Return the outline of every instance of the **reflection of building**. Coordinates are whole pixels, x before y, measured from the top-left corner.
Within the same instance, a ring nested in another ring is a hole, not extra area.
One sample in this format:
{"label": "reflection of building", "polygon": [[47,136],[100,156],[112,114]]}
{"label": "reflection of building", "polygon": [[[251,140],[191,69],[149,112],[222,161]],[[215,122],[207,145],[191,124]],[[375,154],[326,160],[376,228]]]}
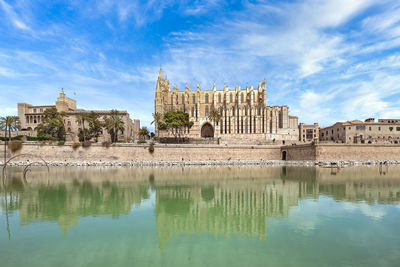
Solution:
{"label": "reflection of building", "polygon": [[[77,134],[82,130],[82,126],[77,117],[81,114],[92,112],[88,110],[77,109],[75,100],[68,98],[62,90],[55,104],[56,105],[48,105],[34,106],[24,103],[18,103],[18,114],[21,124],[22,129],[30,132],[35,131],[37,127],[43,120],[45,110],[54,107],[60,112],[65,112],[66,116],[64,118],[64,124],[67,134],[67,140],[76,139]],[[118,111],[124,122],[125,130],[119,133],[119,138],[127,141],[135,139],[138,133],[140,125],[140,120],[131,120],[127,111]],[[92,110],[100,115],[100,119],[102,120],[106,117],[111,115],[111,110]],[[109,138],[107,131],[103,128],[99,140],[105,140]],[[84,126],[88,128],[88,125]]]}
{"label": "reflection of building", "polygon": [[226,237],[231,234],[255,237],[261,240],[266,240],[266,219],[270,216],[288,216],[290,207],[297,204],[299,196],[299,183],[289,182],[284,183],[280,180],[263,181],[249,186],[247,179],[236,182],[232,181],[224,186],[215,186],[211,185],[197,186],[184,185],[180,187],[158,186],[156,196],[156,224],[161,250],[166,247],[173,234],[177,235],[181,233],[192,234],[213,233],[216,237],[220,235]]}
{"label": "reflection of building", "polygon": [[[189,114],[190,120],[194,122],[193,127],[185,135],[190,138],[213,137],[219,137],[222,142],[256,142],[261,143],[286,141],[290,142],[298,140],[298,117],[289,115],[289,106],[266,106],[267,97],[266,90],[266,81],[259,83],[257,88],[247,86],[244,90],[237,85],[234,90],[229,89],[225,85],[223,90],[217,90],[215,84],[211,90],[201,90],[199,84],[196,91],[190,91],[188,86],[181,92],[175,85],[171,91],[169,81],[164,78],[161,70],[157,81],[155,97],[155,112],[163,114],[171,110],[179,110],[184,111]],[[208,119],[209,114],[214,108],[221,114],[221,120],[216,122],[215,124]],[[171,137],[170,133],[164,131],[160,131],[160,137]]]}
{"label": "reflection of building", "polygon": [[377,123],[373,117],[364,121],[356,120],[344,122],[338,122],[331,126],[320,129],[320,141],[328,141],[342,143],[394,143],[396,144],[400,142],[400,120],[390,119],[379,119]]}

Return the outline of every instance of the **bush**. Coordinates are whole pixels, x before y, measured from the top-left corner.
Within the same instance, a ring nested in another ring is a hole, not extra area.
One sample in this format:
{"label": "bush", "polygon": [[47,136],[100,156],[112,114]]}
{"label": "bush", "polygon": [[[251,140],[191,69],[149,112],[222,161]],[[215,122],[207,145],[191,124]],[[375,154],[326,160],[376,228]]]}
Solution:
{"label": "bush", "polygon": [[139,144],[143,144],[147,143],[147,141],[143,139],[141,139],[136,142]]}
{"label": "bush", "polygon": [[41,141],[39,137],[30,136],[26,136],[26,140],[29,141]]}
{"label": "bush", "polygon": [[76,142],[72,144],[71,147],[75,150],[81,146],[82,145],[78,142]]}
{"label": "bush", "polygon": [[90,141],[86,141],[82,143],[82,147],[87,148],[89,148],[90,147],[92,143]]}
{"label": "bush", "polygon": [[109,141],[103,141],[102,144],[103,147],[108,148],[111,146],[111,142]]}
{"label": "bush", "polygon": [[64,140],[60,140],[59,142],[58,140],[58,145],[61,146],[62,146],[66,143],[65,142]]}
{"label": "bush", "polygon": [[154,144],[155,143],[151,142],[148,149],[149,149],[149,151],[152,155],[154,152]]}
{"label": "bush", "polygon": [[21,150],[23,145],[22,143],[23,142],[19,140],[15,140],[10,142],[9,141],[8,146],[9,150],[14,153],[15,152]]}
{"label": "bush", "polygon": [[[24,135],[17,135],[19,136],[12,137],[11,140],[22,140],[23,136]],[[0,139],[2,141],[9,141],[9,138],[7,137],[1,136]]]}

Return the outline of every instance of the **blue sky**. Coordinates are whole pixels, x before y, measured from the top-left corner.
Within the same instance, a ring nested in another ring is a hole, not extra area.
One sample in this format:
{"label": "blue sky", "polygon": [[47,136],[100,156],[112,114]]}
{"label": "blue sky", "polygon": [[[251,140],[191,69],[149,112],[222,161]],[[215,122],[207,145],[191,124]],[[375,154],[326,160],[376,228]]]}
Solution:
{"label": "blue sky", "polygon": [[317,122],[324,126],[343,120],[362,119],[369,117],[400,118],[400,2],[387,0],[227,1],[203,0],[187,1],[183,0],[145,1],[112,0],[80,1],[0,0],[0,115],[17,114],[16,103],[53,104],[62,86],[67,94],[77,100],[78,107],[88,109],[127,109],[133,118],[139,118],[143,125],[149,125],[154,107],[154,91],[160,65],[172,84],[183,90],[186,82],[194,90],[198,81],[203,89],[211,89],[214,80],[221,91],[225,83],[232,88],[237,84],[243,87],[248,83],[256,85],[266,77],[268,105],[288,105],[293,115],[299,116],[299,121],[309,123]]}

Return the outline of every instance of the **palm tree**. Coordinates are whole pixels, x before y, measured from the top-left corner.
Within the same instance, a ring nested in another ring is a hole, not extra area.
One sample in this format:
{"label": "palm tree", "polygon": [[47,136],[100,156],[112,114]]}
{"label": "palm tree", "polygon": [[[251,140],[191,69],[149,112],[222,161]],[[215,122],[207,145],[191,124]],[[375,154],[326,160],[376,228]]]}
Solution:
{"label": "palm tree", "polygon": [[17,116],[8,116],[4,117],[1,117],[0,120],[0,127],[4,132],[5,130],[5,137],[6,139],[6,134],[8,130],[9,140],[10,142],[11,140],[11,131],[15,131],[20,129],[20,124],[19,117]]}
{"label": "palm tree", "polygon": [[112,142],[116,142],[118,139],[118,131],[124,131],[125,129],[124,122],[121,116],[115,114],[119,114],[114,112],[110,117],[106,118],[105,123],[105,127],[110,135],[111,135]]}
{"label": "palm tree", "polygon": [[208,118],[209,120],[213,122],[214,126],[214,130],[215,128],[215,123],[221,120],[221,115],[218,110],[213,108],[210,112]]}
{"label": "palm tree", "polygon": [[148,131],[147,127],[142,127],[139,131],[139,136],[143,137],[144,140],[145,138],[145,137],[149,135],[149,131]]}
{"label": "palm tree", "polygon": [[5,164],[7,155],[6,151],[7,147],[6,141],[7,129],[7,121],[6,117],[0,117],[0,130],[4,131],[4,163],[2,164]]}
{"label": "palm tree", "polygon": [[82,125],[83,140],[84,142],[86,141],[85,124],[85,120],[86,122],[89,118],[89,115],[86,113],[81,113],[75,116],[77,116],[78,123],[79,121]]}
{"label": "palm tree", "polygon": [[162,117],[161,113],[156,112],[151,115],[153,115],[153,119],[154,119],[151,123],[151,124],[155,123],[155,127],[157,132],[157,138],[159,134],[159,125],[162,119]]}

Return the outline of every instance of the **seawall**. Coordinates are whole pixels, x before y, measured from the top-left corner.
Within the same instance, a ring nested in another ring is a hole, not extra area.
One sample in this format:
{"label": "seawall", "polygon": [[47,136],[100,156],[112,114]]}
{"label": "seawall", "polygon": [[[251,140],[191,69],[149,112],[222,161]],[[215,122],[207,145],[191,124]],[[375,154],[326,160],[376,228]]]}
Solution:
{"label": "seawall", "polygon": [[[153,153],[149,153],[149,145],[117,144],[108,148],[104,147],[99,144],[94,144],[87,148],[81,147],[74,149],[69,145],[58,146],[56,145],[40,145],[36,143],[24,143],[23,147],[20,151],[13,153],[7,150],[7,158],[14,156],[21,155],[12,160],[13,162],[40,161],[41,158],[48,162],[63,162],[67,163],[86,162],[146,162],[151,164],[157,162],[180,162],[196,164],[200,162],[209,162],[216,161],[225,164],[231,162],[244,162],[252,163],[269,161],[282,163],[281,160],[286,158],[287,162],[294,161],[312,162],[347,161],[351,162],[384,161],[389,161],[393,163],[400,163],[400,145],[383,145],[361,144],[348,145],[346,144],[313,144],[282,146],[235,146],[213,145],[187,145],[155,144]],[[3,158],[4,148],[3,143],[0,143],[0,162]]]}

